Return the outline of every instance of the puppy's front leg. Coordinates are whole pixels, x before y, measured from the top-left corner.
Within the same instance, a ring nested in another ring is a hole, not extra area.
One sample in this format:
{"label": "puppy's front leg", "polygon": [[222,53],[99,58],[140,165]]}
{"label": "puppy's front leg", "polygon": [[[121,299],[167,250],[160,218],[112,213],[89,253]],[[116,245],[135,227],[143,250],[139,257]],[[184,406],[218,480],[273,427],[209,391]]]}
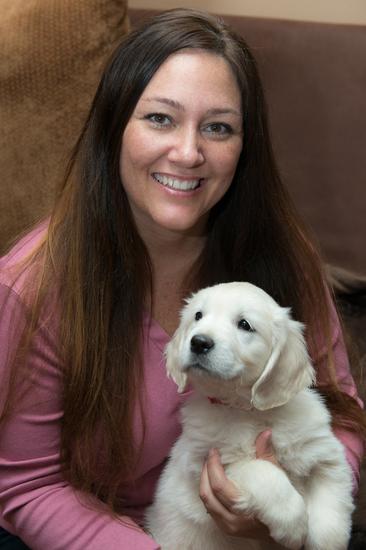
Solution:
{"label": "puppy's front leg", "polygon": [[301,548],[306,538],[308,527],[308,520],[306,506],[303,498],[290,482],[286,474],[278,467],[266,460],[257,459],[249,462],[238,463],[228,466],[227,475],[237,486],[241,495],[237,503],[237,509],[244,512],[253,513],[269,528],[272,538],[277,542],[292,550],[297,550]]}
{"label": "puppy's front leg", "polygon": [[354,507],[352,499],[352,480],[348,466],[340,462],[339,464],[327,464],[319,465],[314,471],[304,498],[307,504],[309,521],[308,533],[305,544],[306,550],[346,550],[348,546],[351,528],[351,517]]}

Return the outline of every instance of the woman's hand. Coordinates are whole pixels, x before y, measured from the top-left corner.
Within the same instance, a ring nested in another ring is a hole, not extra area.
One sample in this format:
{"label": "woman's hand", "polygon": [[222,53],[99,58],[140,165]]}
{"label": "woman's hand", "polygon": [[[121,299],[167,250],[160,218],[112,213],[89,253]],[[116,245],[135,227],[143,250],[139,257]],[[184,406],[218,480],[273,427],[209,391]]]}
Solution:
{"label": "woman's hand", "polygon": [[[201,476],[200,489],[200,497],[207,510],[215,522],[222,531],[232,536],[263,539],[270,539],[269,531],[267,527],[252,515],[246,515],[235,510],[234,506],[239,495],[235,485],[226,477],[224,469],[221,463],[219,454],[216,449],[212,449],[209,454],[208,458],[204,465]],[[275,456],[271,441],[271,430],[265,430],[256,438],[256,457],[265,460],[267,460],[278,466],[279,466]]]}

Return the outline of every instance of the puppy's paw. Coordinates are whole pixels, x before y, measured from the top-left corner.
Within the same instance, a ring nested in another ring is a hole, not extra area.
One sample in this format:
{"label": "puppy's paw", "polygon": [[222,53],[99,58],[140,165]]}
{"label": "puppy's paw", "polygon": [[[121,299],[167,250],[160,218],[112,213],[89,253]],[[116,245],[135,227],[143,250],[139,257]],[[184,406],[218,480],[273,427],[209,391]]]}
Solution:
{"label": "puppy's paw", "polygon": [[309,527],[308,534],[305,543],[305,550],[329,550],[330,547],[333,550],[347,550],[351,531],[351,522],[349,517],[343,517],[340,515],[330,522],[328,518],[324,518],[324,513],[317,518],[312,517]]}
{"label": "puppy's paw", "polygon": [[299,499],[292,509],[279,503],[277,513],[272,513],[270,518],[267,517],[268,524],[272,538],[277,542],[290,550],[297,550],[302,549],[307,536],[308,528],[308,518],[305,506],[302,498],[299,494]]}
{"label": "puppy's paw", "polygon": [[247,464],[236,477],[237,484],[240,488],[240,496],[237,501],[237,509],[247,513],[252,513],[269,528],[271,536],[275,541],[291,550],[299,550],[303,545],[307,536],[308,524],[308,516],[304,499],[293,486],[284,472],[278,467],[267,461],[258,459]]}

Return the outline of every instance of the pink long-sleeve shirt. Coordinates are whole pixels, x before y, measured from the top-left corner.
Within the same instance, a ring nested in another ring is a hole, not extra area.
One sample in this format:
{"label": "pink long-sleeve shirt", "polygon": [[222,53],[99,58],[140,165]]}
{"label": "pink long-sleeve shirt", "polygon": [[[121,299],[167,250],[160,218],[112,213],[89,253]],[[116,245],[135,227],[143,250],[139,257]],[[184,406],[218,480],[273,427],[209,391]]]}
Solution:
{"label": "pink long-sleeve shirt", "polygon": [[[39,328],[27,360],[33,380],[31,389],[18,400],[13,414],[0,428],[0,526],[17,535],[33,550],[99,550],[104,547],[110,550],[152,550],[160,548],[141,528],[145,507],[151,503],[157,481],[172,445],[180,433],[179,409],[189,393],[178,394],[175,384],[166,376],[163,351],[170,338],[158,324],[145,315],[143,351],[145,380],[143,400],[147,422],[141,458],[136,467],[134,484],[121,488],[120,495],[127,504],[122,522],[87,503],[82,495],[64,480],[60,460],[60,422],[62,418],[62,371],[57,346],[57,324],[52,309],[43,311],[44,320]],[[29,234],[6,256],[0,260],[0,408],[4,397],[9,375],[8,358],[16,346],[26,321],[27,305],[21,295],[27,272],[14,283],[11,273],[12,266],[28,255],[44,233],[45,228],[41,226]],[[355,385],[352,379],[338,321],[333,319],[333,346],[339,383],[345,392],[357,398]],[[343,444],[357,484],[363,444],[358,437],[350,432],[338,431],[337,435]],[[319,350],[315,361],[319,374],[325,373],[325,350]],[[142,439],[141,418],[136,409],[134,429],[137,441]]]}

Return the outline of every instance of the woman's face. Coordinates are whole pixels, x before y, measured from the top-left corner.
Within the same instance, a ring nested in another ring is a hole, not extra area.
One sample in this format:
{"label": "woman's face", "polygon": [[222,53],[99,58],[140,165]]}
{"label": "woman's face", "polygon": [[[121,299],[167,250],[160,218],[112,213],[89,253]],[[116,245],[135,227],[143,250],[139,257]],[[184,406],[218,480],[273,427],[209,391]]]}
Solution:
{"label": "woman's face", "polygon": [[123,135],[120,163],[121,180],[129,200],[136,223],[143,236],[160,229],[174,232],[203,234],[209,211],[221,199],[228,189],[233,178],[242,147],[242,109],[239,88],[229,64],[221,57],[203,50],[184,50],[170,56],[161,66],[149,83],[139,100]]}

